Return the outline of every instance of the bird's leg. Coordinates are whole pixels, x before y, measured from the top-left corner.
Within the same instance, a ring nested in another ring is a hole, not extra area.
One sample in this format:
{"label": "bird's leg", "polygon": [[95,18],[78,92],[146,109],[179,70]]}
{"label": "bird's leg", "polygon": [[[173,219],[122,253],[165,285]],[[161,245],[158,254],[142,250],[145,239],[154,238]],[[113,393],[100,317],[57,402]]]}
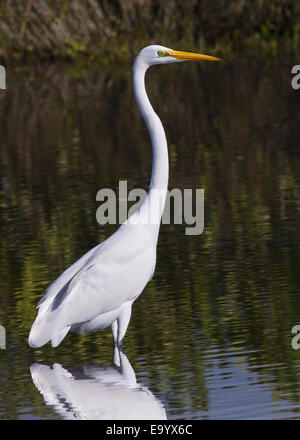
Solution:
{"label": "bird's leg", "polygon": [[111,324],[111,328],[113,337],[113,343],[115,347],[118,345],[118,321],[117,319]]}
{"label": "bird's leg", "polygon": [[118,348],[115,344],[113,354],[113,365],[119,368],[121,363],[120,356],[120,351],[119,346]]}
{"label": "bird's leg", "polygon": [[132,303],[130,302],[123,307],[121,312],[117,319],[118,327],[117,341],[117,345],[118,347],[122,347],[122,341],[124,337],[130,320],[131,314]]}

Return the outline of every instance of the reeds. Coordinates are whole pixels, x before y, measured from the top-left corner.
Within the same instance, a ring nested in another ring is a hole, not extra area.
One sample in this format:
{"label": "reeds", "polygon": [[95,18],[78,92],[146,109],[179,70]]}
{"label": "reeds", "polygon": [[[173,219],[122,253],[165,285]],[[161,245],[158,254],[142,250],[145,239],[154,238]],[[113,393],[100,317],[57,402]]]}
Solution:
{"label": "reeds", "polygon": [[292,0],[254,0],[250,3],[243,0],[184,0],[169,0],[165,2],[154,0],[3,0],[0,6],[0,56],[5,59],[10,58],[25,58],[33,55],[42,58],[75,58],[80,55],[94,58],[101,54],[128,54],[150,42],[159,42],[169,45],[179,43],[190,48],[208,46],[217,50],[225,46],[236,49],[247,46],[259,45],[259,43],[278,45],[282,42],[299,47],[300,19],[300,5]]}

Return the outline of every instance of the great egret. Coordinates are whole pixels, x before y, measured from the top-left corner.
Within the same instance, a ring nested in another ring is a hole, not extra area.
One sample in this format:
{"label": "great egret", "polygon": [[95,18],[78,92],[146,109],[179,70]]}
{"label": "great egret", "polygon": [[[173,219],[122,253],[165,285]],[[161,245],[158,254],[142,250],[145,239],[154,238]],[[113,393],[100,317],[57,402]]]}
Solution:
{"label": "great egret", "polygon": [[132,304],[141,293],[153,275],[156,261],[156,250],[160,223],[164,207],[168,182],[168,154],[167,143],[162,123],[150,104],[145,88],[144,80],[147,69],[153,65],[195,60],[219,61],[219,59],[211,56],[173,50],[159,45],[152,45],[146,47],[139,52],[133,64],[133,85],[135,98],[142,116],[146,124],[151,138],[153,153],[152,175],[148,195],[138,211],[122,224],[112,236],[89,251],[60,275],[48,288],[44,296],[38,303],[38,313],[31,329],[28,342],[31,347],[41,347],[50,340],[53,347],[57,347],[70,330],[79,333],[85,333],[111,326],[114,346],[120,346],[126,332],[131,315]]}

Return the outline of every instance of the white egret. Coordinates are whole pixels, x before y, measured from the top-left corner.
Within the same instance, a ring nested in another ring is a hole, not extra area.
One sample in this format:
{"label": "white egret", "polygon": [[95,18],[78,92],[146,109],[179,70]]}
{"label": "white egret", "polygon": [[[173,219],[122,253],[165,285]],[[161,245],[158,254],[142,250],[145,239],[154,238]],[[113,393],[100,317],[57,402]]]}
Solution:
{"label": "white egret", "polygon": [[179,62],[187,60],[197,60],[218,61],[219,59],[211,56],[173,50],[159,45],[151,45],[141,50],[137,56],[133,65],[133,85],[136,102],[148,129],[152,143],[153,155],[152,175],[148,194],[140,209],[120,226],[115,233],[106,240],[89,251],[60,275],[48,288],[44,296],[37,305],[38,313],[30,331],[29,342],[30,347],[40,347],[50,341],[53,347],[57,347],[70,330],[79,333],[85,333],[111,326],[114,346],[120,346],[126,332],[131,315],[132,304],[141,293],[153,275],[156,262],[156,252],[160,223],[164,207],[168,182],[168,153],[166,137],[161,121],[153,109],[146,93],[144,80],[147,69],[152,65]]}

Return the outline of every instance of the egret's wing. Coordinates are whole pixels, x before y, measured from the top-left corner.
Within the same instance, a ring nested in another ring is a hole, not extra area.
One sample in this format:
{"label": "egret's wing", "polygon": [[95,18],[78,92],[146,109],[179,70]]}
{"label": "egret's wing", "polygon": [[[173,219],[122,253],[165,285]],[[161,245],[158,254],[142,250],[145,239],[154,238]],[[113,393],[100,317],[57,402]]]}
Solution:
{"label": "egret's wing", "polygon": [[37,307],[38,309],[42,305],[44,301],[56,296],[58,292],[66,286],[70,281],[82,268],[85,264],[92,256],[95,252],[102,244],[98,245],[93,248],[86,253],[68,268],[54,281],[50,284],[46,290],[45,294],[39,301]]}
{"label": "egret's wing", "polygon": [[102,314],[118,309],[122,304],[135,298],[141,293],[153,273],[156,255],[151,234],[142,225],[122,225],[117,231],[104,242],[86,254],[56,280],[44,297],[39,307],[39,311],[29,336],[29,344],[34,347],[41,346],[54,337],[59,336],[68,331],[67,327],[89,321]]}
{"label": "egret's wing", "polygon": [[101,262],[96,262],[89,265],[80,270],[55,297],[47,314],[48,315],[46,319],[52,321],[54,317],[59,316],[59,322],[67,325],[71,325],[92,320],[101,314],[107,313],[120,307],[124,302],[129,301],[140,294],[151,275],[152,265],[152,252],[146,249],[143,252],[125,261],[116,259],[116,262],[106,261],[103,258]]}
{"label": "egret's wing", "polygon": [[[94,301],[95,292],[91,284],[92,282],[88,273],[90,267],[84,267],[77,272],[59,291],[48,297],[40,304],[38,314],[32,326],[29,337],[29,345],[35,347],[42,346],[52,338],[55,346],[61,334],[65,332],[73,324],[83,322],[90,317],[94,316],[93,311],[96,305],[89,301]],[[101,268],[98,264],[97,271],[97,275],[100,279],[99,284],[101,281]]]}

